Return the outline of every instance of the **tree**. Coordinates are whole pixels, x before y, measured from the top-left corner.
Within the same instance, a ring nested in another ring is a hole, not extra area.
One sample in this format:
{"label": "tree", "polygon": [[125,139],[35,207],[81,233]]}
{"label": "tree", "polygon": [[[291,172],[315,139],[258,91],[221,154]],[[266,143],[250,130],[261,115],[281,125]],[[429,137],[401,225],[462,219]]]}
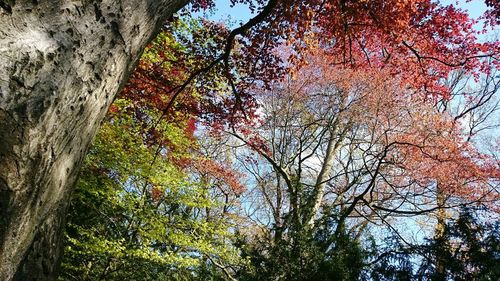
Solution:
{"label": "tree", "polygon": [[[0,137],[3,141],[0,147],[0,265],[0,278],[7,280],[32,278],[53,280],[60,254],[62,226],[69,196],[73,188],[83,158],[109,105],[132,71],[143,49],[169,17],[188,2],[183,0],[166,0],[84,1],[80,3],[64,0],[45,1],[0,1],[0,122]],[[476,57],[493,55],[492,50],[499,50],[497,44],[479,44],[475,42],[470,23],[465,15],[451,6],[444,8],[428,0],[352,1],[332,1],[332,3],[272,0],[256,10],[260,12],[247,23],[229,32],[223,28],[220,33],[228,36],[216,51],[216,59],[192,73],[192,78],[221,64],[233,91],[235,104],[241,106],[245,87],[236,87],[235,82],[273,79],[283,71],[278,57],[273,51],[273,46],[292,36],[296,37],[295,50],[300,51],[315,34],[325,33],[320,43],[330,45],[332,53],[345,55],[341,63],[356,65],[362,61],[378,67],[388,62],[401,72],[407,68],[408,79],[416,74],[415,87],[440,92],[434,87],[437,75],[445,75],[452,66],[461,64],[473,69]],[[244,56],[230,56],[235,40],[243,51]],[[195,8],[210,5],[210,1],[194,2]],[[236,74],[233,67],[242,67],[246,70],[244,75]],[[236,36],[245,34],[249,36],[236,41]]]}
{"label": "tree", "polygon": [[[442,235],[430,238],[420,245],[403,245],[396,239],[388,240],[385,247],[379,251],[378,256],[372,264],[370,276],[375,280],[432,280],[436,281],[447,280],[497,280],[500,275],[498,268],[500,246],[498,236],[498,221],[483,221],[481,209],[464,208],[459,211],[459,216],[446,224]],[[441,260],[445,260],[443,269],[438,269]]]}
{"label": "tree", "polygon": [[277,241],[271,237],[272,233],[263,233],[250,237],[243,234],[237,245],[242,250],[242,257],[249,260],[250,265],[237,273],[238,280],[292,280],[296,281],[311,280],[359,280],[362,275],[368,255],[359,241],[348,233],[334,234],[337,224],[336,217],[332,215],[331,217],[324,216],[319,228],[315,229],[313,235],[303,235],[306,233],[290,233],[289,239],[281,239]]}
{"label": "tree", "polygon": [[[468,132],[464,134],[454,118],[437,110],[433,99],[426,99],[406,87],[406,82],[398,76],[390,76],[384,71],[352,70],[334,66],[321,50],[308,55],[307,64],[298,71],[294,79],[288,78],[255,95],[263,106],[261,120],[251,128],[234,128],[228,132],[242,142],[248,149],[239,152],[243,170],[255,179],[243,197],[258,233],[247,233],[248,244],[256,266],[262,265],[260,274],[274,280],[304,280],[329,269],[318,265],[332,259],[332,253],[350,251],[338,245],[354,248],[370,224],[386,223],[396,216],[414,216],[426,214],[464,202],[481,202],[494,207],[491,201],[498,202],[498,167],[495,159],[478,151],[467,142]],[[320,243],[315,238],[321,231],[331,237]],[[349,279],[339,272],[331,270],[338,276],[332,279]],[[340,259],[329,264],[333,268],[343,263]],[[327,232],[321,224],[325,221],[331,221]],[[447,203],[439,201],[440,197],[449,199]],[[310,270],[300,272],[299,267]]]}
{"label": "tree", "polygon": [[[186,91],[172,102],[173,97],[164,93],[186,74],[193,60],[187,57],[192,54],[181,43],[183,29],[201,28],[197,21],[173,21],[171,30],[163,30],[145,51],[136,70],[123,91],[113,103],[100,129],[96,140],[87,156],[70,205],[61,275],[61,280],[187,280],[200,279],[201,270],[210,270],[212,275],[231,276],[229,267],[240,267],[241,262],[231,241],[232,236],[229,230],[234,226],[230,210],[242,188],[234,173],[208,155],[202,155],[193,132],[201,117],[198,104],[204,99],[193,89]],[[185,52],[189,54],[180,62],[186,69],[176,64],[176,54]],[[172,104],[171,109],[164,111],[165,104]]]}
{"label": "tree", "polygon": [[[227,183],[212,172],[198,177],[194,172],[177,165],[175,159],[199,161],[195,155],[189,156],[189,151],[195,144],[195,140],[188,138],[184,127],[186,123],[179,120],[176,124],[164,121],[157,125],[164,130],[162,139],[170,145],[161,149],[170,151],[156,156],[157,146],[149,145],[145,134],[141,134],[143,124],[136,119],[130,100],[119,99],[114,102],[116,112],[109,114],[86,160],[70,207],[66,235],[66,249],[62,266],[62,280],[194,280],[202,266],[217,269],[214,264],[238,267],[241,262],[231,242],[230,227],[234,227],[228,215],[219,215],[215,210],[226,207],[223,197],[214,196],[213,187],[218,186],[229,189]],[[161,112],[150,112],[150,117],[157,117]]]}
{"label": "tree", "polygon": [[2,144],[0,150],[1,221],[0,225],[0,280],[24,280],[28,279],[47,280],[53,279],[60,255],[63,223],[68,201],[83,158],[107,109],[117,92],[121,89],[147,43],[169,17],[187,2],[167,0],[163,1],[82,2],[62,1],[3,1],[0,17],[1,35],[0,114]]}

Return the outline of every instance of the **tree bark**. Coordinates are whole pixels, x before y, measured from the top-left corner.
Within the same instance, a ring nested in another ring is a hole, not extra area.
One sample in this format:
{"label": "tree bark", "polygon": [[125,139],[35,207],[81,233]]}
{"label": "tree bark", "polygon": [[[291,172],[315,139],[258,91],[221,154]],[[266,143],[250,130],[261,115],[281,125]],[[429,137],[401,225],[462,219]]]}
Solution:
{"label": "tree bark", "polygon": [[[438,209],[436,213],[437,221],[435,228],[435,235],[434,239],[437,240],[440,246],[444,246],[441,244],[444,243],[446,226],[447,214],[445,209],[446,201],[446,197],[443,190],[440,187],[438,182],[436,188],[437,195],[436,201]],[[438,247],[438,251],[435,253],[436,259],[436,272],[438,280],[446,280],[446,261],[441,251],[441,247]]]}
{"label": "tree bark", "polygon": [[145,46],[168,18],[185,4],[187,0],[120,0],[88,1],[53,0],[39,1],[12,0],[0,2],[0,280],[55,280],[61,251],[65,212],[82,160],[115,94],[121,89],[136,63]]}

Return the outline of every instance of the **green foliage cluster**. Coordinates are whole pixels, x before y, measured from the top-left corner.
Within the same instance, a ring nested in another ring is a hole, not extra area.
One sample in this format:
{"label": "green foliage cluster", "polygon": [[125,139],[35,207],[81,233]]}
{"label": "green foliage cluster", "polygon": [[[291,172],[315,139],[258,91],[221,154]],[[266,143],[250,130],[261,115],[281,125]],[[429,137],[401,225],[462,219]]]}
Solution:
{"label": "green foliage cluster", "polygon": [[[234,223],[226,211],[226,204],[213,190],[222,186],[221,179],[209,174],[215,169],[215,176],[221,175],[217,165],[199,153],[196,139],[193,135],[200,96],[193,88],[179,97],[175,94],[194,66],[198,63],[196,50],[206,49],[202,39],[189,37],[204,30],[203,24],[196,20],[174,22],[152,42],[145,52],[128,85],[111,107],[86,158],[70,205],[65,235],[66,247],[59,280],[216,280],[228,278],[227,266],[238,267],[244,263],[233,244]],[[192,167],[196,163],[209,163],[213,165],[198,170]],[[214,40],[208,35],[207,44]],[[228,173],[221,173],[227,178]]]}
{"label": "green foliage cluster", "polygon": [[[208,268],[211,260],[221,263],[239,264],[237,253],[231,245],[230,223],[224,219],[204,216],[203,211],[208,208],[217,208],[218,203],[209,196],[209,191],[206,185],[192,180],[187,173],[167,159],[186,157],[185,153],[194,145],[194,141],[188,138],[182,126],[161,122],[157,125],[168,139],[172,152],[165,147],[158,151],[156,146],[149,146],[144,143],[140,125],[127,111],[130,101],[118,99],[115,103],[119,111],[104,123],[83,167],[70,207],[66,235],[67,244],[63,265],[61,280],[190,280]],[[150,117],[157,117],[162,113],[150,111]]]}

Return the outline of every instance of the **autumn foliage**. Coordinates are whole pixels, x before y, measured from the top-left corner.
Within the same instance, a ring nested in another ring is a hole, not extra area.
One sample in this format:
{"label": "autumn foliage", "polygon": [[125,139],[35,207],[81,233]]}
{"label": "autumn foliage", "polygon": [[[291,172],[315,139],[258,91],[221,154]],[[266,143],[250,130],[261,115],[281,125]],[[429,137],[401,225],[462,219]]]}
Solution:
{"label": "autumn foliage", "polygon": [[[467,13],[453,5],[443,6],[436,2],[428,0],[375,0],[371,1],[351,0],[335,0],[331,1],[271,1],[267,2],[240,1],[251,5],[259,13],[247,27],[246,32],[241,33],[236,29],[240,35],[233,59],[226,62],[226,68],[233,69],[244,63],[244,76],[239,78],[241,82],[252,83],[256,80],[266,83],[281,77],[288,67],[294,68],[306,62],[307,49],[319,47],[334,58],[330,63],[357,68],[385,69],[391,75],[397,75],[406,81],[408,85],[431,96],[446,95],[447,91],[439,81],[445,77],[455,68],[460,67],[477,74],[485,70],[489,63],[481,58],[498,56],[499,42],[478,43],[477,36],[483,32],[473,28],[475,20],[470,19]],[[291,51],[284,55],[280,50],[283,45],[291,46]],[[242,93],[247,87],[239,84]],[[498,60],[494,59],[492,63],[497,64]]]}
{"label": "autumn foliage", "polygon": [[[446,220],[458,219],[459,209],[482,207],[492,216],[498,215],[500,168],[496,151],[486,151],[480,135],[497,126],[469,127],[479,113],[482,122],[493,120],[498,108],[497,95],[500,84],[496,75],[500,45],[498,41],[480,42],[477,37],[498,22],[498,6],[495,1],[485,1],[490,8],[484,16],[485,30],[477,30],[477,22],[455,5],[444,6],[432,0],[342,0],[320,1],[271,0],[267,1],[233,0],[233,4],[246,3],[254,13],[249,21],[233,29],[221,22],[190,18],[186,9],[166,23],[160,35],[149,44],[130,80],[111,107],[84,169],[88,174],[80,180],[67,235],[70,256],[65,261],[82,259],[88,269],[65,264],[67,272],[85,272],[86,276],[107,276],[120,280],[137,263],[149,280],[351,280],[367,278],[392,253],[380,253],[378,246],[391,244],[378,235],[390,233],[407,243],[397,229],[400,217],[424,217],[431,225],[422,227],[421,232],[430,237],[446,227]],[[193,1],[192,10],[213,9],[214,1]],[[456,75],[470,78],[462,88],[449,82]],[[470,92],[471,85],[480,85],[485,76],[490,84]],[[92,205],[92,212],[82,215],[76,211]],[[87,222],[97,220],[95,228]],[[452,107],[463,107],[455,113]]]}

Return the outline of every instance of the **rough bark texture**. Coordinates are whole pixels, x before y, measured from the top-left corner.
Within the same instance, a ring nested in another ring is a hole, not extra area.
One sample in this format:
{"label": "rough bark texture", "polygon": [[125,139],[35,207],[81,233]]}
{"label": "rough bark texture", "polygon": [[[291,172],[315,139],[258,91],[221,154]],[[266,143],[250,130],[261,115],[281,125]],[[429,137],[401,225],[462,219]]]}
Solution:
{"label": "rough bark texture", "polygon": [[108,107],[132,70],[143,49],[165,20],[186,3],[186,0],[170,0],[48,1],[27,1],[0,1],[0,280],[55,280],[61,249],[61,238],[66,207],[82,160]]}

